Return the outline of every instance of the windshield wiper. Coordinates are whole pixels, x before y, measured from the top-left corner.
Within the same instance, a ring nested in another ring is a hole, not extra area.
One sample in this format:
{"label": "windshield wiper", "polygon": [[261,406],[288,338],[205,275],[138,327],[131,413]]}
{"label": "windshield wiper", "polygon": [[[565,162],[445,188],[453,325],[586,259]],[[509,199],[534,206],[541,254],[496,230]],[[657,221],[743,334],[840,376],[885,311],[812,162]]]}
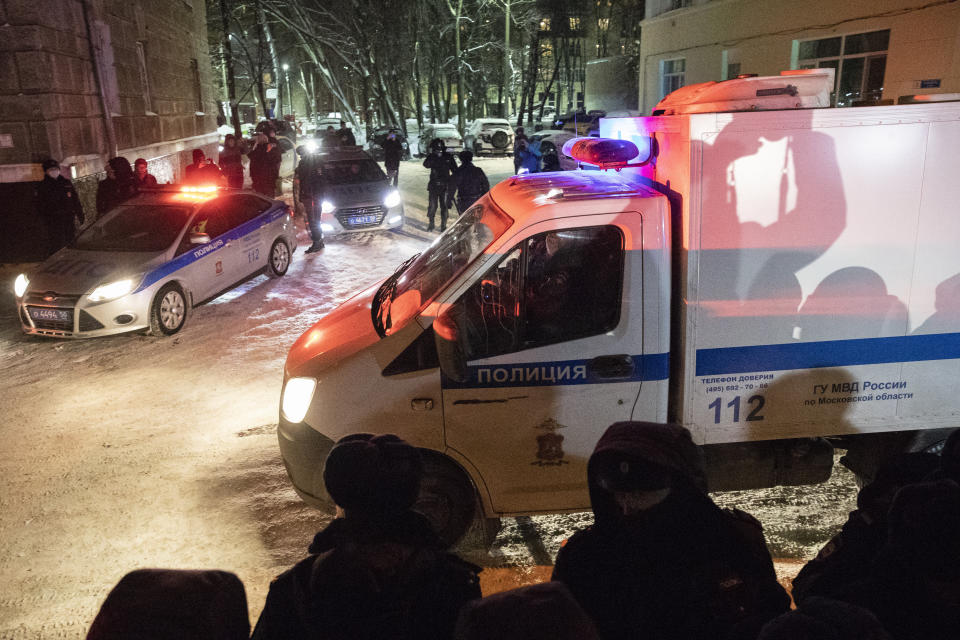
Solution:
{"label": "windshield wiper", "polygon": [[[391,326],[389,311],[389,303],[393,300],[396,290],[398,281],[403,272],[422,254],[417,253],[405,261],[396,269],[392,275],[387,278],[378,290],[373,299],[371,307],[372,321],[375,329],[380,337],[385,337],[387,331]],[[384,301],[388,303],[385,312],[381,313]]]}

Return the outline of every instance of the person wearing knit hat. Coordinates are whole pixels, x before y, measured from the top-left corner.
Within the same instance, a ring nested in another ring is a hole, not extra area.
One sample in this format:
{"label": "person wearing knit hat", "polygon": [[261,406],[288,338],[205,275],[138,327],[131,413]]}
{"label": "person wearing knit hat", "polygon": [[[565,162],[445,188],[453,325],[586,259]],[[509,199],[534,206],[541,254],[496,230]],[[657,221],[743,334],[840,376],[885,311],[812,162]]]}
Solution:
{"label": "person wearing knit hat", "polygon": [[72,242],[76,234],[77,224],[84,223],[84,212],[72,182],[63,175],[58,161],[49,157],[42,162],[44,177],[36,188],[35,194],[37,213],[46,225],[48,240],[48,251],[50,255]]}
{"label": "person wearing knit hat", "polygon": [[588,462],[587,478],[595,525],[575,534],[558,553],[552,579],[564,583],[595,624],[604,640],[638,638],[653,640],[681,638],[688,640],[755,638],[764,623],[789,609],[789,597],[779,584],[758,522],[746,513],[721,510],[707,495],[706,477],[700,452],[686,429],[678,425],[623,421],[610,426],[600,439]]}
{"label": "person wearing knit hat", "polygon": [[448,553],[425,517],[412,509],[417,501],[424,467],[418,450],[395,435],[354,434],[340,439],[329,452],[323,472],[326,489],[341,514],[315,536],[307,551],[311,554],[272,582],[263,611],[251,637],[255,640],[311,638],[372,640],[378,638],[437,640],[451,638],[459,611],[466,602],[480,597],[479,568]]}

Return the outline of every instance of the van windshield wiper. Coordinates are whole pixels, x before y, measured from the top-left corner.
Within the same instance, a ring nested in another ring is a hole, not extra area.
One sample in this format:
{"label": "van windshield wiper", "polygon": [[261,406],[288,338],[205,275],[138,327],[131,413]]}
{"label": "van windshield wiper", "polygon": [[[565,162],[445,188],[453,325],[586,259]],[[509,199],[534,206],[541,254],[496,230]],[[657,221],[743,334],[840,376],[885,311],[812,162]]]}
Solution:
{"label": "van windshield wiper", "polygon": [[387,278],[378,290],[373,299],[371,307],[372,321],[375,329],[380,337],[384,337],[391,326],[390,311],[390,306],[395,296],[398,280],[403,273],[422,253],[417,253],[402,263],[391,276]]}

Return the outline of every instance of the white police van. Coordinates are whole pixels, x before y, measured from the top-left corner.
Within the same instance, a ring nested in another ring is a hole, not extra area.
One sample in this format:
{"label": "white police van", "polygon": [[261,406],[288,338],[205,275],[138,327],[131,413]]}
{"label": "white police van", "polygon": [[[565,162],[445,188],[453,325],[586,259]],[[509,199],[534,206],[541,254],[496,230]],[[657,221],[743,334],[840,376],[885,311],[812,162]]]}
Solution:
{"label": "white police van", "polygon": [[618,420],[671,421],[685,425],[704,449],[712,490],[820,482],[830,476],[834,444],[848,450],[849,467],[866,476],[886,453],[943,441],[944,431],[960,424],[960,217],[955,214],[960,195],[960,104],[720,113],[731,94],[753,110],[758,96],[777,96],[800,106],[826,106],[832,74],[827,78],[774,77],[694,86],[668,104],[673,116],[603,119],[600,139],[580,139],[567,150],[580,160],[619,172],[566,172],[514,177],[499,183],[432,245],[385,280],[360,292],[303,334],[290,350],[285,366],[278,438],[290,479],[303,500],[324,505],[323,461],[334,440],[355,432],[394,432],[425,451],[428,473],[420,506],[450,541],[463,534],[477,512],[487,517],[589,509],[585,464],[605,427]]}
{"label": "white police van", "polygon": [[84,230],[74,242],[29,271],[17,276],[14,287],[23,332],[32,335],[65,338],[95,337],[146,329],[157,335],[173,335],[183,327],[190,308],[214,298],[261,272],[280,277],[286,273],[296,246],[295,228],[289,206],[252,192],[209,187],[172,185],[144,191],[111,211]]}

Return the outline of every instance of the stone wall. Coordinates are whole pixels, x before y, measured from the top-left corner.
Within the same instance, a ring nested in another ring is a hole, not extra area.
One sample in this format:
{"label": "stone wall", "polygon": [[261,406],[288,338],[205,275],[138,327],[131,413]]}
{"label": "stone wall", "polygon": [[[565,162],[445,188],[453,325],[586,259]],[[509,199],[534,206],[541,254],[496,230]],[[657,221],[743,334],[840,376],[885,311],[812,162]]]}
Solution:
{"label": "stone wall", "polygon": [[[102,83],[119,153],[132,161],[143,156],[162,174],[176,179],[190,159],[190,148],[201,147],[209,153],[216,150],[216,90],[208,53],[205,0],[0,0],[0,203],[0,237],[15,235],[16,239],[0,242],[0,262],[42,255],[42,242],[30,243],[31,230],[37,227],[30,183],[41,178],[40,161],[51,156],[61,161],[65,176],[74,176],[85,193],[102,173],[104,164],[111,155],[94,61],[100,61]],[[98,55],[91,55],[91,33]],[[90,28],[83,12],[87,6]]]}

